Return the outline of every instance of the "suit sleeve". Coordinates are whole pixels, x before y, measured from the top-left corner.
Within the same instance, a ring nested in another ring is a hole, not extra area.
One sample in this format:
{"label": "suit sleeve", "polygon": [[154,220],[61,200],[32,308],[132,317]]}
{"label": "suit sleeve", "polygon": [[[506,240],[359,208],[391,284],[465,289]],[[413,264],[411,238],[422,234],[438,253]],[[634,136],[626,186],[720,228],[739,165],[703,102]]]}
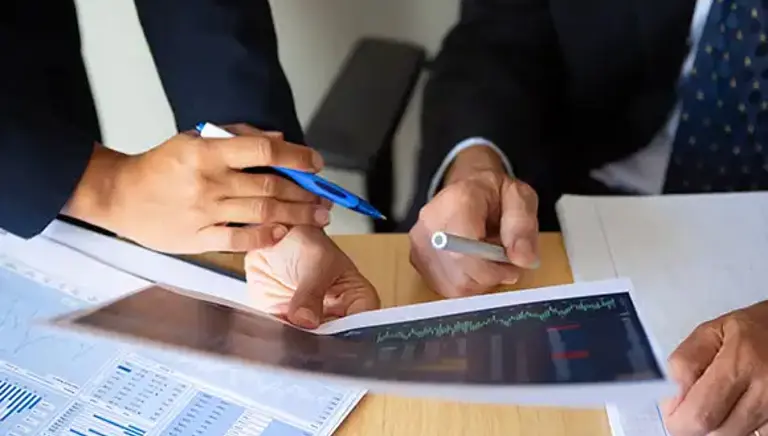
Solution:
{"label": "suit sleeve", "polygon": [[29,2],[18,2],[7,10],[6,19],[0,19],[0,51],[4,59],[0,71],[0,228],[24,238],[32,237],[42,231],[60,212],[68,201],[86,168],[95,144],[99,139],[98,122],[80,53],[80,43],[74,6],[66,1],[57,1],[42,9]]}
{"label": "suit sleeve", "polygon": [[419,191],[423,203],[427,188],[441,163],[456,145],[469,138],[483,138],[495,144],[509,159],[515,176],[527,181],[538,189],[548,175],[549,161],[543,146],[543,132],[550,109],[556,107],[562,68],[556,37],[547,0],[463,0],[459,22],[449,31],[433,64],[432,72],[425,89],[422,117],[422,145],[419,175]]}
{"label": "suit sleeve", "polygon": [[268,0],[135,0],[139,16],[166,93],[176,118],[177,128],[182,131],[192,129],[197,122],[208,121],[220,124],[245,122],[261,129],[282,131],[288,141],[303,144],[303,134],[297,117],[290,87],[279,61],[276,37]]}

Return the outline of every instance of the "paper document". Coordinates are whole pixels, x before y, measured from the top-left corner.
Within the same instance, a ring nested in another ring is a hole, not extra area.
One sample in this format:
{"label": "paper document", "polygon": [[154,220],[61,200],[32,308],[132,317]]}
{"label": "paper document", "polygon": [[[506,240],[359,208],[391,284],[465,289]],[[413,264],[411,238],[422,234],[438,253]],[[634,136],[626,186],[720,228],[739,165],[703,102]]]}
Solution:
{"label": "paper document", "polygon": [[364,390],[279,376],[251,370],[237,370],[230,366],[209,364],[164,350],[154,350],[43,327],[40,322],[48,318],[109,301],[147,286],[149,282],[106,266],[44,238],[23,241],[7,234],[0,236],[0,434],[12,436],[44,435],[91,436],[176,436],[200,434],[215,436],[326,436],[332,434],[364,394]]}
{"label": "paper document", "polygon": [[[644,197],[589,197],[565,196],[558,202],[558,213],[573,274],[577,281],[601,280],[616,277],[629,277],[636,290],[638,309],[646,315],[651,334],[658,339],[665,360],[696,326],[730,311],[768,299],[768,223],[768,193],[753,193]],[[619,404],[621,415],[635,413]]]}
{"label": "paper document", "polygon": [[301,330],[236,303],[196,292],[152,286],[125,297],[59,318],[55,325],[155,347],[170,348],[204,359],[263,369],[287,376],[357,385],[380,392],[492,403],[566,405],[593,405],[623,398],[654,401],[672,392],[656,350],[655,340],[647,335],[640,315],[633,303],[631,284],[625,280],[602,282],[480,296],[466,299],[448,300],[362,313],[331,322],[312,332]]}
{"label": "paper document", "polygon": [[615,405],[607,405],[606,410],[610,426],[614,436],[669,436],[661,418],[661,413],[657,405],[643,406],[629,406],[625,405],[620,408]]}

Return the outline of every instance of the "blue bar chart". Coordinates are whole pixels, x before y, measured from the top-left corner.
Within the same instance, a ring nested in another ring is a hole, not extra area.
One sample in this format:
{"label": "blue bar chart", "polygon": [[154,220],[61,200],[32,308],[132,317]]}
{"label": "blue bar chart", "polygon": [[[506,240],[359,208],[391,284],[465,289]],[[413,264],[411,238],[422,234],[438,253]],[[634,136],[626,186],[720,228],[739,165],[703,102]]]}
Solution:
{"label": "blue bar chart", "polygon": [[8,374],[0,374],[0,434],[8,434],[14,430],[19,434],[35,434],[35,430],[46,424],[58,407],[50,402],[51,397],[57,403],[63,404],[64,399],[30,385],[18,377]]}
{"label": "blue bar chart", "polygon": [[62,436],[143,436],[147,433],[147,429],[143,425],[130,422],[124,418],[116,417],[93,408],[78,402],[69,407],[48,429],[47,434]]}

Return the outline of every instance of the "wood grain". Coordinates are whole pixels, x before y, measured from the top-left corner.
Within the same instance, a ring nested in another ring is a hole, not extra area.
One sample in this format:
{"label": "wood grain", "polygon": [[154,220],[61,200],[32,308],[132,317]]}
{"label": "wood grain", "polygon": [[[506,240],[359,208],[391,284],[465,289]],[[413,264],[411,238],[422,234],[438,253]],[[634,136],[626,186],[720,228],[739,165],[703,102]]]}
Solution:
{"label": "wood grain", "polygon": [[[463,436],[472,434],[494,436],[611,436],[610,430],[604,410],[586,410],[470,404],[370,394],[355,409],[336,434],[340,436],[374,436],[419,435]],[[383,306],[387,307],[431,301],[441,297],[427,289],[409,262],[409,245],[406,235],[357,235],[333,237],[335,241],[355,262],[360,270],[376,287],[380,294]],[[540,242],[543,264],[538,270],[527,273],[515,288],[522,289],[569,283],[573,282],[561,236],[553,233],[541,235]],[[206,254],[200,260],[236,271],[242,271],[242,255],[218,254]]]}

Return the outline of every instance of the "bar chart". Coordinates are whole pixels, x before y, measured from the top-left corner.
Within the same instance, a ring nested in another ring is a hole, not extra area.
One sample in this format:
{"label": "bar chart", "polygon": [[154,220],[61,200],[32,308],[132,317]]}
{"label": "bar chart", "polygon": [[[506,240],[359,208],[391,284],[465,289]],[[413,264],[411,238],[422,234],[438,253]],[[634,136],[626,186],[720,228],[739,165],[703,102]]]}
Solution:
{"label": "bar chart", "polygon": [[90,407],[84,403],[78,402],[72,405],[50,426],[45,434],[47,436],[129,436],[144,436],[147,432],[145,426],[124,418],[111,415]]}
{"label": "bar chart", "polygon": [[65,399],[56,395],[30,385],[19,378],[9,374],[0,373],[0,434],[34,434],[48,422],[55,411],[64,404]]}

